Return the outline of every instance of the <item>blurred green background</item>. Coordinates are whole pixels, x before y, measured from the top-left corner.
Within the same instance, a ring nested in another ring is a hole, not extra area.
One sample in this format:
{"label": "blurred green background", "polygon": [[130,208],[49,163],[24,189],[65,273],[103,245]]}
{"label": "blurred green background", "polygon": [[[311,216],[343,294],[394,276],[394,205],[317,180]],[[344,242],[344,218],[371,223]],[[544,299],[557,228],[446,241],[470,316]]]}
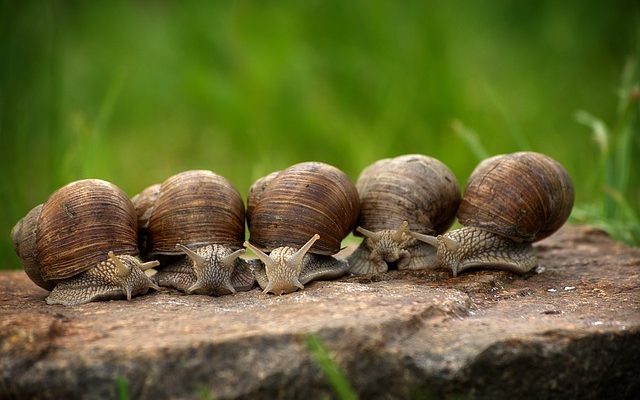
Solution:
{"label": "blurred green background", "polygon": [[265,174],[303,160],[319,160],[335,164],[355,179],[362,168],[377,159],[404,153],[423,153],[438,157],[453,169],[462,185],[481,156],[527,149],[548,153],[566,166],[575,183],[578,203],[572,220],[598,224],[629,243],[639,240],[638,215],[640,200],[640,142],[638,126],[638,66],[634,62],[640,43],[638,2],[585,1],[461,1],[240,1],[234,2],[2,1],[0,8],[0,133],[1,147],[0,268],[16,268],[20,265],[10,246],[9,231],[18,219],[63,184],[80,178],[97,177],[115,182],[130,195],[179,171],[197,168],[210,169],[227,177],[245,196],[252,181]]}

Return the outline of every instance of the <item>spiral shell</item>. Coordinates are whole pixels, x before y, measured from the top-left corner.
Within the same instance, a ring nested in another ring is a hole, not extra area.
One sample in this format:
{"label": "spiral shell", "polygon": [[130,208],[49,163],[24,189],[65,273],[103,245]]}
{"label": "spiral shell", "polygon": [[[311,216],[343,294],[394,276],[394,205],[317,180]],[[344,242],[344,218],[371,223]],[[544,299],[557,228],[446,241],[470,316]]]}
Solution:
{"label": "spiral shell", "polygon": [[109,250],[119,254],[134,255],[138,253],[136,241],[137,222],[134,207],[124,192],[116,186],[106,181],[95,179],[88,179],[70,183],[54,192],[44,204],[36,207],[16,225],[12,231],[12,238],[16,251],[22,260],[27,273],[34,282],[49,291],[56,284],[51,282],[67,278],[88,270],[106,259]]}
{"label": "spiral shell", "polygon": [[574,203],[574,189],[568,173],[558,162],[543,154],[532,152],[518,152],[510,154],[495,156],[485,160],[476,167],[469,179],[458,212],[458,218],[462,225],[476,227],[506,237],[517,242],[533,242],[549,236],[561,227],[567,220]]}
{"label": "spiral shell", "polygon": [[409,224],[409,229],[414,232],[428,234],[441,233],[447,230],[453,223],[461,195],[458,183],[452,171],[444,164],[435,158],[417,155],[406,155],[379,160],[363,170],[356,183],[360,199],[360,214],[357,226],[373,231],[396,229],[406,220]]}
{"label": "spiral shell", "polygon": [[148,248],[150,257],[160,254],[174,255],[183,253],[175,247],[177,243],[186,246],[195,246],[215,243],[227,246],[232,249],[242,248],[245,224],[244,203],[239,193],[225,178],[210,171],[202,170],[194,170],[180,173],[169,178],[161,185],[157,199],[150,213],[148,225]]}
{"label": "spiral shell", "polygon": [[319,234],[320,238],[308,252],[318,254],[334,254],[339,251],[341,242],[355,226],[359,209],[358,193],[354,185],[345,173],[333,166],[319,162],[304,162],[291,166],[272,177],[264,189],[253,191],[248,201],[251,206],[248,218],[251,235],[251,243],[266,251],[285,246],[302,247],[314,234]]}

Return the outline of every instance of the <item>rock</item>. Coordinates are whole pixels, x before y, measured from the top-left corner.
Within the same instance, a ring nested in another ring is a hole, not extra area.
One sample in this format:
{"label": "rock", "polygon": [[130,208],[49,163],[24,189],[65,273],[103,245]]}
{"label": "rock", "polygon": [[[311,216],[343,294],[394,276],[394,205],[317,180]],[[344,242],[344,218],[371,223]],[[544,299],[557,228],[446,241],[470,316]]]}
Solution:
{"label": "rock", "polygon": [[0,398],[118,398],[118,387],[126,389],[131,398],[324,398],[335,394],[307,348],[305,339],[311,332],[320,339],[361,398],[638,398],[640,394],[640,251],[612,241],[602,232],[586,227],[567,227],[537,245],[541,262],[536,272],[520,277],[504,271],[471,271],[453,279],[447,271],[395,271],[371,277],[347,277],[336,281],[310,283],[305,290],[280,297],[262,294],[258,289],[224,297],[190,296],[169,290],[124,301],[112,301],[69,307],[45,305],[46,292],[31,283],[23,272],[0,273]]}

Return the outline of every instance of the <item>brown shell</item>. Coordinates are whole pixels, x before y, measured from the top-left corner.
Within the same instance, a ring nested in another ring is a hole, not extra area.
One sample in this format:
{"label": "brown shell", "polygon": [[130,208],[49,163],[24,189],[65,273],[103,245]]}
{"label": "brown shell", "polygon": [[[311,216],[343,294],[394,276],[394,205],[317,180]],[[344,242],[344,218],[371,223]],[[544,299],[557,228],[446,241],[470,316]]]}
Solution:
{"label": "brown shell", "polygon": [[41,276],[45,280],[56,280],[66,278],[88,270],[107,258],[107,254],[110,250],[117,254],[138,255],[136,238],[137,230],[137,223],[135,210],[130,200],[120,188],[106,181],[95,179],[88,179],[73,182],[54,192],[43,206],[37,223],[36,242],[36,260],[40,267]]}
{"label": "brown shell", "polygon": [[552,234],[565,223],[572,209],[574,201],[574,191],[572,182],[567,172],[558,162],[543,154],[532,152],[519,152],[510,154],[495,156],[480,163],[469,178],[458,213],[458,217],[462,225],[478,227],[509,238],[518,242],[531,242],[539,240]]}
{"label": "brown shell", "polygon": [[45,281],[42,277],[39,264],[36,259],[37,251],[36,246],[37,224],[43,205],[42,203],[32,209],[29,213],[18,222],[11,231],[11,235],[14,249],[16,253],[20,258],[22,262],[24,270],[30,279],[39,286],[50,291],[55,287],[55,283],[50,281]]}
{"label": "brown shell", "polygon": [[160,254],[184,254],[179,250],[175,249],[176,244],[191,245],[217,244],[226,245],[234,249],[240,249],[244,240],[245,218],[244,203],[239,193],[225,178],[210,171],[202,170],[195,170],[180,173],[168,178],[161,186],[159,195],[150,217],[148,228],[150,256]]}
{"label": "brown shell", "polygon": [[139,229],[147,228],[150,216],[158,197],[159,197],[161,184],[155,184],[146,188],[138,194],[134,196],[131,200],[135,208],[138,220],[138,225]]}
{"label": "brown shell", "polygon": [[255,181],[250,187],[247,202],[247,222],[250,227],[251,223],[249,219],[253,212],[255,205],[258,201],[266,188],[271,182],[281,171],[275,171]]}
{"label": "brown shell", "polygon": [[256,199],[249,199],[250,203],[254,204],[248,217],[251,243],[266,251],[285,246],[302,247],[315,233],[319,234],[320,238],[309,251],[313,254],[334,254],[339,251],[341,242],[355,226],[359,208],[358,194],[354,185],[345,173],[330,165],[318,162],[304,162],[292,166],[277,174]]}
{"label": "brown shell", "polygon": [[405,221],[409,221],[409,229],[415,232],[427,234],[437,234],[445,232],[453,223],[461,196],[459,185],[454,174],[445,164],[434,158],[423,155],[405,155],[397,157],[379,160],[363,170],[356,184],[360,198],[360,213],[358,225],[368,230],[375,231],[396,229]]}

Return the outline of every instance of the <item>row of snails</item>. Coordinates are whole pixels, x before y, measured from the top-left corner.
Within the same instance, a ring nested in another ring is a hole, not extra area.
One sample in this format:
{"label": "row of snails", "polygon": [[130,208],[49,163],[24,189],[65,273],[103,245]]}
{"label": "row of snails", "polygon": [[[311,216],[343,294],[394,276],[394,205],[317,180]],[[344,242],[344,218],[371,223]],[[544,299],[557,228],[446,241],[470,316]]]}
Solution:
{"label": "row of snails", "polygon": [[[325,163],[307,162],[295,165],[275,175],[269,185],[260,190],[254,185],[249,203],[251,212],[246,218],[244,203],[239,193],[225,178],[210,171],[187,171],[174,175],[159,185],[153,185],[131,199],[118,187],[106,181],[90,179],[73,182],[55,191],[45,203],[37,206],[15,225],[11,233],[13,244],[27,274],[34,283],[51,292],[46,300],[48,304],[74,305],[93,301],[131,297],[162,286],[173,287],[187,293],[220,295],[251,289],[256,281],[265,291],[280,294],[297,290],[310,280],[339,277],[348,271],[348,263],[330,256],[340,250],[340,242],[354,227],[358,212],[358,195],[354,185],[342,171]],[[260,259],[250,261],[240,257],[244,251],[243,244],[253,249]],[[249,221],[252,245],[245,241],[245,219]],[[156,267],[157,273],[151,278],[143,271]],[[314,233],[305,238],[303,229],[312,229]],[[143,263],[140,258],[154,260]]]}
{"label": "row of snails", "polygon": [[[364,169],[355,186],[341,170],[321,162],[304,162],[256,180],[249,190],[246,214],[251,239],[245,241],[245,206],[239,193],[226,179],[209,171],[189,171],[174,175],[161,184],[151,186],[130,200],[115,184],[93,179],[74,182],[59,189],[43,204],[34,208],[12,229],[12,240],[29,278],[50,292],[46,303],[69,305],[138,295],[165,285],[188,293],[221,295],[251,289],[256,281],[263,291],[280,294],[302,289],[311,280],[337,278],[349,272],[356,274],[380,273],[394,267],[400,269],[450,268],[454,275],[471,267],[501,268],[524,274],[538,263],[531,243],[552,234],[566,221],[573,205],[573,188],[569,176],[558,162],[540,153],[522,152],[488,158],[472,172],[463,198],[454,174],[441,162],[425,155],[408,155],[381,160]],[[365,238],[356,250],[346,259],[335,258],[343,239],[352,232]],[[244,246],[252,250],[259,259],[243,259]],[[457,216],[463,227],[446,233]],[[151,278],[143,271],[155,267],[158,272]]]}
{"label": "row of snails", "polygon": [[[356,182],[362,203],[357,233],[366,238],[348,260],[353,273],[385,272],[392,263],[399,269],[421,269],[442,266],[451,269],[454,276],[467,269],[480,267],[503,269],[523,274],[537,266],[537,258],[531,244],[555,233],[567,220],[574,204],[574,191],[572,181],[562,165],[548,156],[533,152],[518,152],[510,154],[494,156],[481,162],[470,175],[462,198],[454,175],[444,164],[432,158],[418,155],[403,156],[378,161],[364,170]],[[453,223],[455,216],[463,227],[445,233]]]}
{"label": "row of snails", "polygon": [[[267,292],[281,294],[304,288],[305,283],[315,279],[328,279],[344,275],[348,269],[348,263],[331,256],[340,250],[340,244],[353,228],[358,214],[358,195],[354,185],[342,171],[327,164],[316,162],[304,162],[258,180],[250,189],[246,217],[251,234],[250,243],[245,241],[245,209],[241,196],[226,179],[209,171],[188,171],[173,176],[160,185],[151,186],[133,198],[139,218],[141,246],[150,258],[187,254],[188,258],[183,257],[163,263],[155,277],[159,285],[172,287],[188,293],[221,295],[251,289],[255,280]],[[258,260],[248,260],[239,257],[244,253],[243,245],[251,249],[257,256]]]}

